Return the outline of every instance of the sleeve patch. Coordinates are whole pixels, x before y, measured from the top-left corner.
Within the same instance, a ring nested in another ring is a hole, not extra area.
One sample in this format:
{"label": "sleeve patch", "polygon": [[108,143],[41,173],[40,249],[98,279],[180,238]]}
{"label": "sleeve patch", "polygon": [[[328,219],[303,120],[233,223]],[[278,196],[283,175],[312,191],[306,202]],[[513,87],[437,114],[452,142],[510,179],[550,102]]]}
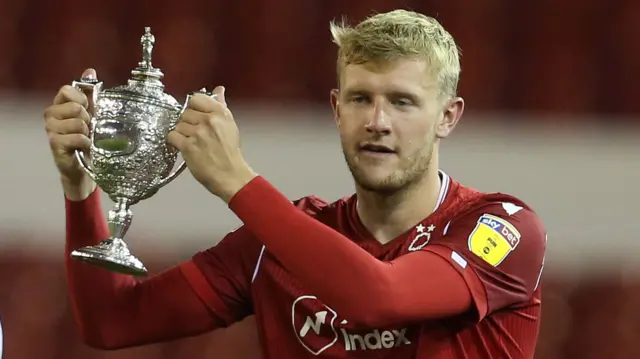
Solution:
{"label": "sleeve patch", "polygon": [[460,254],[455,251],[452,251],[451,255],[451,259],[455,262],[463,269],[465,269],[466,268],[468,263]]}
{"label": "sleeve patch", "polygon": [[495,267],[504,261],[508,256],[519,244],[521,235],[515,227],[507,221],[499,217],[488,214],[483,214],[478,220],[474,229],[469,236],[468,241],[469,250],[489,264]]}

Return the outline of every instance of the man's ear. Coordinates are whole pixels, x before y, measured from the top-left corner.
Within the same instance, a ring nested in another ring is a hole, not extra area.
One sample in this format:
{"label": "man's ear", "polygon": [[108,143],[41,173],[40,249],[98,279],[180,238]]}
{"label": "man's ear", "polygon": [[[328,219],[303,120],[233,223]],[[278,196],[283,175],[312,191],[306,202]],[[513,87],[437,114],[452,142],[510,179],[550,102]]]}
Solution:
{"label": "man's ear", "polygon": [[339,96],[339,90],[337,89],[332,89],[330,92],[330,100],[334,115],[334,120],[339,127],[340,123],[340,112],[339,105],[340,107]]}
{"label": "man's ear", "polygon": [[446,104],[444,109],[442,118],[436,127],[435,133],[437,138],[444,138],[448,137],[455,127],[460,119],[463,113],[464,109],[464,100],[460,97],[456,97],[448,100]]}

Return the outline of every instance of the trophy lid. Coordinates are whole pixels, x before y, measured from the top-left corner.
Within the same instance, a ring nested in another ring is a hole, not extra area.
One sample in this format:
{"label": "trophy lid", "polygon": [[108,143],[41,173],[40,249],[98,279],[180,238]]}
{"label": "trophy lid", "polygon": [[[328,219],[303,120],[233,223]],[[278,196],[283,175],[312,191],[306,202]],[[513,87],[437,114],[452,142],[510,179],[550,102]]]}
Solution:
{"label": "trophy lid", "polygon": [[178,109],[181,107],[177,100],[170,95],[164,92],[164,85],[161,80],[164,75],[159,68],[154,68],[152,64],[152,55],[155,39],[150,27],[145,27],[145,32],[142,36],[140,41],[142,49],[142,60],[135,69],[131,71],[131,76],[126,85],[124,85],[109,89],[103,91],[102,96],[113,99],[126,100],[134,102],[140,102],[171,109]]}
{"label": "trophy lid", "polygon": [[151,57],[156,40],[151,31],[151,27],[145,27],[144,34],[140,39],[140,43],[142,46],[142,61],[138,62],[138,67],[131,71],[131,75],[127,84],[109,89],[103,91],[101,95],[106,98],[131,101],[132,102],[141,102],[170,109],[178,109],[181,107],[179,102],[172,96],[164,92],[164,85],[161,80],[165,76],[160,69],[154,67],[151,63]]}
{"label": "trophy lid", "polygon": [[138,67],[131,71],[131,76],[130,83],[140,84],[154,87],[165,88],[161,80],[164,75],[159,68],[154,68],[152,64],[152,53],[155,42],[155,38],[151,31],[151,27],[145,27],[145,31],[140,40],[142,48],[142,61],[138,62]]}

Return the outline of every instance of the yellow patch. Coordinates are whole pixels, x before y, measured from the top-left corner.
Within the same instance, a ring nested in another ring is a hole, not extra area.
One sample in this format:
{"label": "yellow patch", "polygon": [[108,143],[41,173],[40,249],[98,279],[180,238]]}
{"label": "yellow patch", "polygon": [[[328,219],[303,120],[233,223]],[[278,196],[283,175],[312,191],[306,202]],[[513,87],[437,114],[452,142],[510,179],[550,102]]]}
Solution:
{"label": "yellow patch", "polygon": [[499,217],[488,214],[484,214],[478,220],[475,228],[468,238],[468,242],[469,250],[489,264],[493,266],[497,266],[516,248],[520,241],[521,236],[517,229],[509,222]]}

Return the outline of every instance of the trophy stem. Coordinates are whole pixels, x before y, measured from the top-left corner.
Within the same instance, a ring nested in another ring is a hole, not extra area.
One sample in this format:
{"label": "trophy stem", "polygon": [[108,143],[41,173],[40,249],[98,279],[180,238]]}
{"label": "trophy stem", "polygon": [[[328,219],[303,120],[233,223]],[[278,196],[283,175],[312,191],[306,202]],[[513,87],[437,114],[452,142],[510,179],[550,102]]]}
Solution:
{"label": "trophy stem", "polygon": [[118,198],[116,201],[113,209],[109,210],[108,215],[108,226],[111,238],[123,238],[126,233],[130,227],[132,220],[133,214],[130,208],[129,201],[125,198]]}
{"label": "trophy stem", "polygon": [[72,252],[71,257],[96,266],[118,273],[134,275],[147,275],[147,270],[140,260],[131,254],[123,238],[130,227],[133,215],[130,209],[129,201],[125,198],[118,198],[115,202],[114,208],[109,211],[108,216],[108,225],[110,234],[110,238],[104,240],[97,245],[84,247]]}

